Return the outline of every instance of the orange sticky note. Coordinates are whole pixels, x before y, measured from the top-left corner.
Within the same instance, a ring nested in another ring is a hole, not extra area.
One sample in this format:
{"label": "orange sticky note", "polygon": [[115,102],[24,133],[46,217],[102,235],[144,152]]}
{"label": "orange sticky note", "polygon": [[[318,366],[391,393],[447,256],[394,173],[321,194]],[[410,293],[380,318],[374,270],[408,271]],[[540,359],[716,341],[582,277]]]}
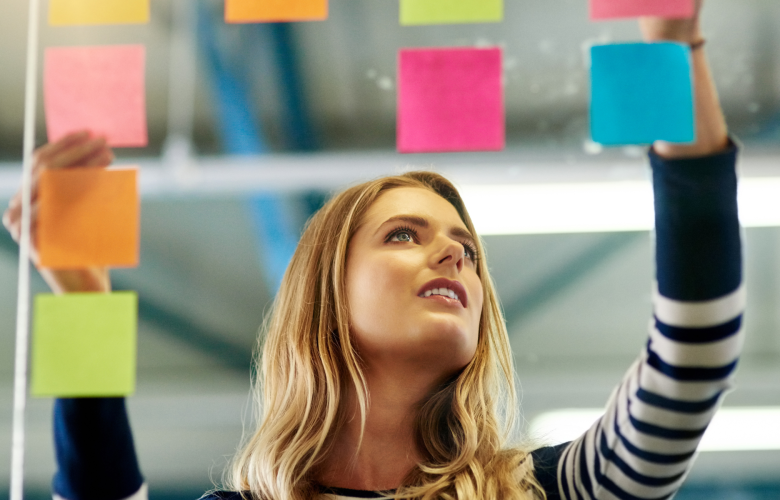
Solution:
{"label": "orange sticky note", "polygon": [[328,13],[328,0],[226,0],[225,7],[225,21],[229,23],[251,23],[297,21],[314,21],[327,19]]}
{"label": "orange sticky note", "polygon": [[49,0],[49,23],[54,26],[71,25],[131,24],[140,24],[149,22],[149,0]]}
{"label": "orange sticky note", "polygon": [[145,147],[148,141],[146,116],[144,70],[145,64],[145,47],[141,45],[120,45],[116,46],[66,47],[47,48],[45,56],[44,81],[44,100],[48,138],[51,143],[71,132],[86,129],[106,137],[110,146],[119,147]]}
{"label": "orange sticky note", "polygon": [[139,264],[139,199],[136,167],[123,168],[79,168],[42,171],[39,187],[39,215],[36,235],[41,268],[70,269],[96,266],[111,267],[133,267]]}

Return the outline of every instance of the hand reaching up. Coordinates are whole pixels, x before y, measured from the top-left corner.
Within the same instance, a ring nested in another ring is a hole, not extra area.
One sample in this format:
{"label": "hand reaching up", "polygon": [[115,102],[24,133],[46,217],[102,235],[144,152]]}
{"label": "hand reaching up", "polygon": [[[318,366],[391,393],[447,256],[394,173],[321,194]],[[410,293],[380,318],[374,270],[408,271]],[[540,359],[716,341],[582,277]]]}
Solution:
{"label": "hand reaching up", "polygon": [[[32,233],[31,260],[37,267],[39,263],[36,233],[37,225],[39,180],[43,169],[53,169],[103,167],[107,166],[115,159],[104,138],[94,137],[85,131],[70,134],[56,142],[45,145],[35,151],[32,175],[31,206],[31,229]],[[107,268],[92,268],[65,270],[57,270],[40,268],[40,273],[55,293],[78,292],[110,292],[110,280]],[[15,241],[19,242],[21,234],[22,193],[18,192],[11,200],[7,209],[3,215],[3,223]]]}
{"label": "hand reaching up", "polygon": [[[695,103],[696,141],[691,144],[677,144],[657,141],[654,146],[655,152],[666,158],[700,157],[720,152],[729,146],[728,130],[708,62],[705,56],[703,47],[699,46],[692,53],[692,63]],[[639,19],[639,25],[646,42],[672,41],[693,45],[703,41],[700,18],[704,0],[695,0],[694,16],[688,19],[667,19],[655,17],[644,17]]]}

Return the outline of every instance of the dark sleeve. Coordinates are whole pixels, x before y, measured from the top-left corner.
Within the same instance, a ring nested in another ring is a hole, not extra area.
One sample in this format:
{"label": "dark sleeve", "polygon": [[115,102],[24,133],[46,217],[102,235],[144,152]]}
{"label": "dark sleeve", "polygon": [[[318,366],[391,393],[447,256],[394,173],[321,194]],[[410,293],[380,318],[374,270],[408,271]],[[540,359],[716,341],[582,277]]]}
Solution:
{"label": "dark sleeve", "polygon": [[546,494],[547,500],[560,500],[560,496],[557,475],[558,465],[564,450],[569,444],[568,442],[555,446],[550,446],[541,448],[534,450],[531,454],[533,458],[535,476]]}
{"label": "dark sleeve", "polygon": [[56,399],[54,410],[54,431],[57,465],[58,469],[54,477],[53,488],[55,494],[68,500],[120,500],[131,496],[140,490],[144,481],[138,465],[124,398],[78,398],[78,399]]}
{"label": "dark sleeve", "polygon": [[733,143],[725,152],[701,158],[666,160],[651,152],[650,158],[653,169],[655,208],[657,277],[660,296],[679,301],[698,301],[709,300],[729,294],[739,287],[742,279],[740,231],[737,215],[737,179],[735,169],[737,149]]}
{"label": "dark sleeve", "polygon": [[693,464],[697,447],[725,392],[730,388],[743,341],[742,316],[745,305],[744,287],[742,283],[741,247],[737,205],[736,148],[733,144],[726,151],[706,157],[666,160],[651,152],[656,218],[656,283],[653,298],[654,317],[645,349],[612,394],[604,414],[588,431],[562,450],[557,472],[561,494],[565,500],[608,499],[671,498],[681,486]]}

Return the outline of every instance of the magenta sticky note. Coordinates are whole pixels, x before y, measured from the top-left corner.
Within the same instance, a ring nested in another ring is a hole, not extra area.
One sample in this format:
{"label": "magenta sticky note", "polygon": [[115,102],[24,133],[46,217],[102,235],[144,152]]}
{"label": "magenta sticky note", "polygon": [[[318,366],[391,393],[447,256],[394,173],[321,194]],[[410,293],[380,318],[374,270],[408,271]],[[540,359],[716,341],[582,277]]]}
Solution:
{"label": "magenta sticky note", "polygon": [[141,45],[121,45],[117,46],[63,47],[46,49],[44,75],[44,95],[46,122],[49,142],[54,141],[73,131],[85,129],[106,137],[110,146],[118,147],[144,147],[148,143],[146,117],[144,75],[145,61],[145,47]]}
{"label": "magenta sticky note", "polygon": [[592,20],[652,16],[663,17],[672,19],[679,18],[691,18],[694,14],[694,0],[590,0],[590,16]]}
{"label": "magenta sticky note", "polygon": [[402,153],[425,152],[478,151],[492,151],[504,149],[505,141],[505,119],[502,78],[502,52],[500,48],[439,48],[433,49],[406,49],[399,52],[397,131],[397,148]]}

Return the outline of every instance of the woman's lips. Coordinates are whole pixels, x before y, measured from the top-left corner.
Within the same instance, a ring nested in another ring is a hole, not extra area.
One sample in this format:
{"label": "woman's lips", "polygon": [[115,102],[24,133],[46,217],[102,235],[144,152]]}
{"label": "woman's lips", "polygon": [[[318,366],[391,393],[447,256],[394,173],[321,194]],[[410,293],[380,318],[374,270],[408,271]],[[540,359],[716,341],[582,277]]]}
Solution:
{"label": "woman's lips", "polygon": [[[459,302],[447,297],[436,295],[439,297],[446,298],[446,300],[452,303],[459,303],[465,308],[467,307],[468,299],[465,287],[457,281],[451,280],[441,277],[429,281],[420,288],[417,293],[418,297],[424,295],[427,291],[435,289],[444,288],[451,290],[457,295]],[[434,294],[429,296],[423,298],[433,298]]]}
{"label": "woman's lips", "polygon": [[420,297],[428,300],[432,300],[435,302],[452,307],[462,308],[463,307],[460,301],[445,296],[439,295],[432,295],[428,297]]}

